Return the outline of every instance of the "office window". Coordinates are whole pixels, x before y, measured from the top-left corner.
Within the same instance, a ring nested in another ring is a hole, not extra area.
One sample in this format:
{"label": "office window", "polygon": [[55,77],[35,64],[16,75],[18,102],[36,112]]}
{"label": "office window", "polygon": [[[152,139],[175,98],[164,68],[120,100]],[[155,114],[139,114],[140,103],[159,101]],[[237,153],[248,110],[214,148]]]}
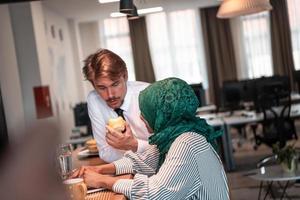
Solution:
{"label": "office window", "polygon": [[288,6],[289,19],[291,31],[292,38],[292,45],[293,51],[294,65],[296,70],[300,70],[300,7],[299,0],[287,0]]}
{"label": "office window", "polygon": [[242,39],[244,50],[244,54],[246,69],[247,78],[255,78],[263,76],[269,76],[273,75],[272,58],[271,46],[270,25],[270,18],[268,12],[264,12],[262,13],[254,14],[241,17]]}
{"label": "office window", "polygon": [[201,29],[199,16],[196,10],[188,9],[189,10],[184,10],[169,12],[170,13],[163,12],[151,14],[146,16],[147,27],[151,56],[155,73],[156,79],[160,80],[171,76],[180,78],[190,83],[198,83],[202,82],[207,87],[207,78],[205,64],[205,58],[203,50],[203,44],[201,40]]}
{"label": "office window", "polygon": [[[135,74],[133,58],[131,43],[129,32],[129,26],[126,17],[123,17],[119,18],[112,18],[106,19],[104,20],[103,29],[103,39],[104,47],[112,51],[120,56],[126,63],[128,71],[128,79],[131,80],[135,80]],[[101,30],[101,25],[100,28]]]}

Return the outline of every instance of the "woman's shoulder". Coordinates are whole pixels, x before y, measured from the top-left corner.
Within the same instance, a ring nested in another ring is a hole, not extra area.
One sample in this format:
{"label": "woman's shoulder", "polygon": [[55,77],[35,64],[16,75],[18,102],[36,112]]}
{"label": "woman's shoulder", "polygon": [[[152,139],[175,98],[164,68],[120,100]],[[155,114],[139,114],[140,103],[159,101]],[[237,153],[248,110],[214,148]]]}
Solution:
{"label": "woman's shoulder", "polygon": [[173,142],[172,146],[183,147],[191,151],[203,151],[209,149],[209,144],[206,139],[205,137],[200,134],[193,132],[186,132],[175,138],[177,139]]}
{"label": "woman's shoulder", "polygon": [[179,136],[178,136],[176,140],[178,140],[184,142],[190,142],[194,141],[202,143],[207,143],[207,142],[206,138],[202,135],[195,132],[186,132],[184,133]]}

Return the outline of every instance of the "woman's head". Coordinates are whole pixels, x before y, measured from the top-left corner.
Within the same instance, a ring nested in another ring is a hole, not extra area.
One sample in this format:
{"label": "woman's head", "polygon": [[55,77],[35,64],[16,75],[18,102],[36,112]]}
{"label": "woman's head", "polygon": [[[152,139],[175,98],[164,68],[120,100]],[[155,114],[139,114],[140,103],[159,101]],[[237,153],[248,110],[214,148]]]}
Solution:
{"label": "woman's head", "polygon": [[199,103],[191,87],[184,81],[180,79],[176,78],[169,78],[154,83],[141,92],[139,98],[139,104],[142,116],[148,123],[150,127],[154,132],[158,132],[162,130],[168,126],[172,126],[182,119],[194,118],[197,107]]}
{"label": "woman's head", "polygon": [[156,145],[160,153],[159,166],[163,163],[167,152],[174,141],[179,135],[190,132],[198,133],[206,138],[208,142],[214,144],[215,142],[215,138],[221,135],[223,131],[215,131],[212,127],[207,124],[205,120],[196,116],[196,111],[199,104],[198,100],[192,88],[183,80],[176,78],[168,78],[154,83],[141,92],[139,96],[139,104],[142,116],[148,126],[152,129],[154,134],[149,137],[149,144]]}

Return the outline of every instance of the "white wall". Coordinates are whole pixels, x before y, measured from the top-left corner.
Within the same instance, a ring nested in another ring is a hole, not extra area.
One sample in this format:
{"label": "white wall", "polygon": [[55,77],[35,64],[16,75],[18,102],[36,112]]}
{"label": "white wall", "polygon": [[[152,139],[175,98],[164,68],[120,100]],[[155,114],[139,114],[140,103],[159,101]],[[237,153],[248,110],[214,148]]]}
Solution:
{"label": "white wall", "polygon": [[[33,26],[35,43],[37,50],[37,55],[39,66],[41,82],[41,85],[49,85],[51,81],[49,74],[51,73],[51,67],[49,64],[49,59],[48,46],[46,34],[45,23],[45,19],[41,3],[40,2],[36,2],[31,4],[30,3]],[[50,87],[51,91],[52,93],[52,87],[51,89]]]}
{"label": "white wall", "polygon": [[[82,84],[82,79],[78,80],[79,67],[74,65],[74,47],[70,38],[68,19],[47,8],[43,7],[41,2],[33,2],[31,3],[20,3],[0,6],[0,24],[1,28],[0,37],[0,46],[1,88],[3,95],[4,108],[7,121],[8,131],[10,138],[18,137],[18,131],[20,126],[25,126],[44,121],[53,121],[58,123],[63,141],[69,137],[74,126],[73,108],[75,104],[80,102],[79,93],[80,87],[76,87]],[[46,119],[40,120],[36,119],[36,112],[33,91],[34,86],[49,85],[54,116]],[[50,26],[54,26],[56,37],[52,38]],[[59,37],[59,30],[63,38]]]}
{"label": "white wall", "polygon": [[[78,86],[78,82],[82,82],[82,79],[78,79],[78,75],[79,68],[74,64],[73,47],[71,43],[76,43],[70,40],[69,23],[67,19],[57,13],[46,7],[43,7],[45,17],[46,41],[48,51],[49,59],[49,64],[48,73],[46,74],[51,86],[53,91],[52,100],[54,103],[54,107],[55,113],[59,120],[61,130],[64,134],[62,135],[64,140],[69,137],[74,126],[73,108],[76,103],[80,102],[80,98],[78,92],[82,88],[76,87]],[[54,35],[51,32],[51,27],[53,27]],[[59,36],[61,32],[62,37]]]}
{"label": "white wall", "polygon": [[100,47],[99,30],[98,21],[90,21],[92,22],[88,22],[80,23],[78,24],[79,28],[82,52],[84,57],[86,57],[92,53],[94,53]]}
{"label": "white wall", "polygon": [[80,41],[76,38],[79,38],[79,32],[78,27],[74,20],[72,19],[68,19],[68,26],[70,34],[70,37],[72,48],[74,67],[74,71],[76,75],[76,80],[78,91],[78,97],[80,102],[85,102],[86,100],[86,95],[84,91],[84,87],[83,82],[84,78],[82,74],[82,54]]}
{"label": "white wall", "polygon": [[[92,53],[93,53],[101,47],[100,43],[99,28],[99,24],[96,20],[91,22],[83,22],[78,24],[79,34],[80,35],[79,39],[81,46],[81,56],[82,60],[83,60]],[[84,95],[87,97],[88,94],[93,88],[89,81],[85,81],[83,82],[84,90]]]}
{"label": "white wall", "polygon": [[25,119],[26,124],[36,123],[36,111],[35,107],[33,91],[33,87],[41,85],[40,73],[38,60],[37,53],[37,47],[35,41],[32,18],[31,13],[31,8],[29,3],[20,3],[16,4],[9,5],[10,14],[16,50],[16,54],[20,77],[20,82],[21,86]]}
{"label": "white wall", "polygon": [[0,25],[1,29],[0,34],[0,79],[2,95],[4,106],[6,120],[9,136],[9,141],[16,139],[19,135],[19,130],[25,129],[25,119],[23,107],[21,88],[18,66],[16,58],[15,47],[10,18],[8,5],[0,5]]}

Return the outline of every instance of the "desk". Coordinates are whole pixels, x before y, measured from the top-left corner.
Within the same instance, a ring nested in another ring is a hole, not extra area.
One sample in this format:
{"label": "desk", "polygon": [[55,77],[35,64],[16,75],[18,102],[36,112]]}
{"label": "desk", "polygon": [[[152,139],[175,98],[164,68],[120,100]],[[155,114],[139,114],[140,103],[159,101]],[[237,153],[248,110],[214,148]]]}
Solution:
{"label": "desk", "polygon": [[[77,155],[80,150],[82,150],[83,149],[79,148],[74,151],[73,151],[72,155],[73,163],[73,167],[74,169],[84,165],[97,165],[106,164],[105,162],[98,157],[91,157],[83,159],[78,159]],[[111,191],[102,191],[103,195],[102,196],[98,195],[99,196],[93,197],[96,195],[95,193],[87,195],[86,200],[91,200],[89,199],[98,200],[126,200],[126,198],[125,196],[121,194],[117,194]],[[124,175],[129,177],[132,175]],[[97,192],[100,193],[102,192]]]}
{"label": "desk", "polygon": [[[248,174],[252,174],[254,175],[249,175],[249,177],[254,179],[260,181],[260,188],[258,196],[258,199],[260,199],[262,191],[263,183],[266,182],[267,184],[267,190],[265,194],[264,199],[266,199],[268,195],[272,195],[271,196],[274,200],[275,198],[271,190],[272,188],[273,183],[275,182],[279,185],[282,190],[281,198],[279,199],[283,199],[285,196],[288,197],[286,191],[289,186],[289,183],[298,179],[300,179],[300,169],[299,169],[292,173],[288,173],[283,171],[280,165],[274,165],[276,166],[262,167],[261,168],[249,172]],[[284,182],[284,184],[280,183]]]}
{"label": "desk", "polygon": [[[257,123],[262,121],[263,119],[263,114],[261,113],[257,113],[253,111],[237,111],[232,115],[223,117],[224,122],[226,131],[226,133],[230,135],[230,130],[231,126],[244,124]],[[292,104],[291,107],[290,116],[295,119],[300,117],[300,105],[299,103],[297,104]],[[229,142],[228,146],[231,147],[231,149],[229,149],[228,155],[230,162],[229,161],[230,165],[229,168],[232,170],[236,169],[235,168],[235,163],[233,155],[232,148],[232,142],[230,138],[227,142]],[[280,107],[273,109],[277,112],[281,112],[280,111],[282,108],[282,106],[278,106]],[[227,137],[229,138],[231,137],[229,136]]]}
{"label": "desk", "polygon": [[210,105],[208,105],[197,108],[197,111],[196,112],[200,114],[201,113],[207,112],[208,113],[215,112],[217,108],[216,105],[212,104]]}
{"label": "desk", "polygon": [[[213,126],[214,127],[223,127],[224,129],[224,134],[222,137],[224,155],[226,170],[230,171],[234,170],[236,166],[233,154],[233,149],[230,130],[231,126],[245,124],[253,123],[257,123],[263,120],[263,114],[261,113],[257,113],[253,111],[249,111],[241,110],[240,111],[236,111],[231,115],[228,113],[212,113],[210,114],[196,115],[207,120],[207,123]],[[299,103],[297,104],[292,104],[291,108],[290,115],[293,118],[299,118],[300,116],[300,105]],[[278,110],[283,107],[278,107],[277,111]]]}
{"label": "desk", "polygon": [[242,111],[239,112],[235,113],[232,115],[223,117],[225,133],[227,134],[228,150],[227,152],[228,154],[229,163],[229,167],[228,167],[230,171],[235,169],[237,167],[236,166],[233,154],[233,147],[231,137],[231,131],[230,133],[231,126],[246,124],[252,123],[256,123],[264,119],[262,113],[258,113],[253,112],[246,114]]}

